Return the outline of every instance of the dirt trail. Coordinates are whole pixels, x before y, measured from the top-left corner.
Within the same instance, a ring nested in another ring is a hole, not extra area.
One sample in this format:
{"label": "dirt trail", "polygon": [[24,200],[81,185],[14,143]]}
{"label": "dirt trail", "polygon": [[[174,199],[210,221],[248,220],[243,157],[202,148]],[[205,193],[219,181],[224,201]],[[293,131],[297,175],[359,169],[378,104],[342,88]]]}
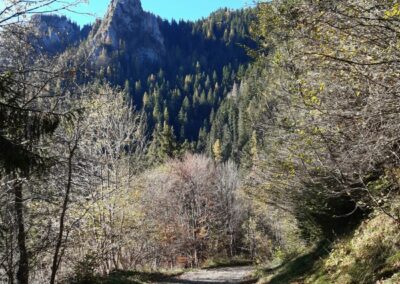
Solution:
{"label": "dirt trail", "polygon": [[252,278],[252,274],[254,271],[254,267],[248,266],[244,266],[240,267],[230,267],[224,268],[208,269],[198,270],[190,272],[185,273],[180,276],[176,278],[170,279],[162,283],[168,283],[172,284],[179,283],[205,284],[216,283],[255,283],[256,281]]}

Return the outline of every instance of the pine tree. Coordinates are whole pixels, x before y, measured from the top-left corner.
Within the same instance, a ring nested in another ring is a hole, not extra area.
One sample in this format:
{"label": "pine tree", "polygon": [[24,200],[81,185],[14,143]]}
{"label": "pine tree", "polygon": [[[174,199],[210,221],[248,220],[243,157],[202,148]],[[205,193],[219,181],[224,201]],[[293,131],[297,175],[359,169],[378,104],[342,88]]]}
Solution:
{"label": "pine tree", "polygon": [[214,69],[212,77],[214,83],[217,83],[218,81],[218,76],[216,71]]}
{"label": "pine tree", "polygon": [[226,123],[223,127],[223,130],[221,148],[222,156],[224,157],[228,157],[232,156],[232,148],[233,138],[231,133],[227,124]]}
{"label": "pine tree", "polygon": [[169,123],[170,118],[169,115],[168,107],[165,107],[164,110],[163,117],[165,122],[168,123]]}
{"label": "pine tree", "polygon": [[205,151],[206,146],[207,132],[205,128],[203,127],[201,127],[199,132],[197,141],[196,150],[197,152],[201,153]]}
{"label": "pine tree", "polygon": [[142,90],[142,84],[140,80],[139,80],[135,82],[135,94],[137,95],[141,94]]}
{"label": "pine tree", "polygon": [[178,155],[182,156],[186,153],[190,152],[192,147],[191,146],[191,145],[187,139],[185,139],[181,146],[179,150],[180,154]]}
{"label": "pine tree", "polygon": [[204,84],[204,86],[206,90],[209,90],[211,86],[211,82],[210,77],[211,76],[207,75],[206,80]]}
{"label": "pine tree", "polygon": [[191,75],[186,75],[184,81],[184,89],[186,92],[190,92],[192,83],[193,81],[193,79]]}
{"label": "pine tree", "polygon": [[186,96],[183,101],[182,106],[182,108],[186,111],[188,111],[190,108],[190,102],[188,97]]}
{"label": "pine tree", "polygon": [[179,116],[179,121],[181,125],[181,126],[185,126],[187,124],[188,120],[187,113],[183,107],[182,107],[179,113],[178,118]]}
{"label": "pine tree", "polygon": [[143,98],[143,105],[146,110],[151,109],[151,103],[150,98],[147,92],[145,92]]}
{"label": "pine tree", "polygon": [[153,112],[153,120],[156,122],[160,123],[162,120],[162,115],[159,103],[156,101]]}
{"label": "pine tree", "polygon": [[208,92],[207,97],[207,103],[211,106],[213,106],[215,102],[215,97],[213,92],[211,88]]}
{"label": "pine tree", "polygon": [[193,96],[193,109],[197,109],[198,105],[200,104],[200,98],[198,90],[196,89]]}
{"label": "pine tree", "polygon": [[203,90],[200,97],[199,102],[200,105],[203,106],[207,104],[207,97],[205,91]]}
{"label": "pine tree", "polygon": [[164,161],[168,158],[174,157],[176,153],[177,147],[176,136],[175,138],[173,127],[170,127],[167,122],[164,122],[162,133],[160,138],[160,142],[159,157]]}

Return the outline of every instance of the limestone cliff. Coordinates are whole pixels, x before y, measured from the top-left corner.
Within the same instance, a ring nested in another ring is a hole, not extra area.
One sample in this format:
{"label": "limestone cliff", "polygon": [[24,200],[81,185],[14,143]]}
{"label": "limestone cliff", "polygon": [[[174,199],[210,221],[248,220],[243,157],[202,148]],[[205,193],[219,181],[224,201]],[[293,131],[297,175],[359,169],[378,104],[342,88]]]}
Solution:
{"label": "limestone cliff", "polygon": [[165,52],[163,36],[160,31],[157,19],[154,15],[143,11],[140,0],[112,0],[105,16],[98,27],[91,33],[89,41],[93,48],[94,52],[97,56],[105,49],[108,51],[125,51],[126,57],[135,58],[142,62],[147,61],[156,62],[160,61]]}

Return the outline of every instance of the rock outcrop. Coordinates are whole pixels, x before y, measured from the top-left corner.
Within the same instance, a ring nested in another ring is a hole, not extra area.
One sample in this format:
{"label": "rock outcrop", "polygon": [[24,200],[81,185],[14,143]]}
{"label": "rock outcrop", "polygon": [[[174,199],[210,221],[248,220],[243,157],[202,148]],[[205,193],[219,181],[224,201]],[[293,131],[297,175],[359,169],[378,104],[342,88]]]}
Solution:
{"label": "rock outcrop", "polygon": [[129,60],[133,57],[142,62],[150,61],[155,63],[160,61],[165,52],[164,44],[164,40],[159,28],[158,19],[153,15],[143,11],[140,0],[112,0],[110,4],[107,12],[99,27],[94,30],[90,36],[90,44],[93,48],[94,54],[98,56],[105,48],[108,51],[124,51]]}

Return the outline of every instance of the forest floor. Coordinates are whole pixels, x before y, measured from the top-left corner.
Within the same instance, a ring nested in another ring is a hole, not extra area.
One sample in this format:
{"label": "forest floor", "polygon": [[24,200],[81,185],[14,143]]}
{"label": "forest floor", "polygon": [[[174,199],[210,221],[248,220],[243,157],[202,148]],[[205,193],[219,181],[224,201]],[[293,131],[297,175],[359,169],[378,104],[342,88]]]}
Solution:
{"label": "forest floor", "polygon": [[220,268],[204,269],[187,272],[183,274],[178,277],[173,278],[160,282],[153,282],[156,283],[167,283],[171,284],[180,283],[196,284],[229,283],[255,283],[258,281],[253,278],[255,268],[251,266],[238,266],[236,267],[226,267]]}

